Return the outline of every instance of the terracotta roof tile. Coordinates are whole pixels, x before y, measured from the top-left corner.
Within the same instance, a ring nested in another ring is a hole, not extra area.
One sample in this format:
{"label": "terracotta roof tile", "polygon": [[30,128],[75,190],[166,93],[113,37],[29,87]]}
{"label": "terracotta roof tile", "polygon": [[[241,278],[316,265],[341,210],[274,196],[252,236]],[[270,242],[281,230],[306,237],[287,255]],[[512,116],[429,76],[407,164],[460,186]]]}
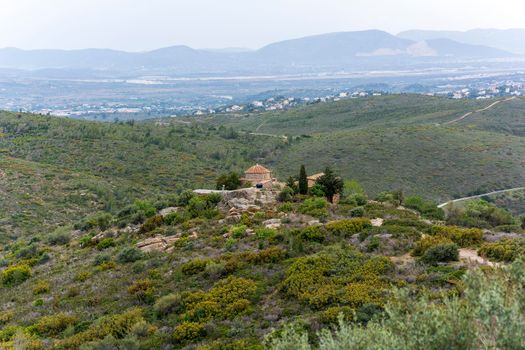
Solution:
{"label": "terracotta roof tile", "polygon": [[258,164],[255,164],[257,165],[251,167],[247,170],[244,172],[247,174],[264,174],[271,173],[271,171],[264,167]]}

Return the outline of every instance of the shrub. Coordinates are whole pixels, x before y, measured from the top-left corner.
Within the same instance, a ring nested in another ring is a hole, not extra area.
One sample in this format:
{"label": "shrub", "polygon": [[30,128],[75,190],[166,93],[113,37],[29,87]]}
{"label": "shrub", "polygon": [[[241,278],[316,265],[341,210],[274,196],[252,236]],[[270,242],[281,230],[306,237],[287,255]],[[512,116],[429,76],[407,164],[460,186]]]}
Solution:
{"label": "shrub", "polygon": [[382,192],[377,196],[376,200],[380,202],[387,203],[389,203],[397,206],[402,204],[404,199],[403,194],[403,192],[399,190],[400,191],[388,191]]}
{"label": "shrub", "polygon": [[28,265],[24,264],[20,264],[18,265],[14,265],[7,268],[1,272],[0,279],[3,286],[9,287],[18,285],[22,283],[31,277],[31,269]]}
{"label": "shrub", "polygon": [[95,256],[93,263],[94,266],[98,266],[104,263],[111,261],[111,257],[109,254],[105,253],[100,253]]}
{"label": "shrub", "polygon": [[232,237],[237,239],[240,238],[244,237],[246,235],[247,227],[246,225],[238,225],[233,227],[232,227],[231,231],[232,235]]}
{"label": "shrub", "polygon": [[292,201],[295,194],[295,190],[288,186],[285,186],[282,191],[279,193],[277,198],[279,202],[288,202]]}
{"label": "shrub", "polygon": [[113,269],[116,267],[116,263],[113,261],[109,261],[105,262],[96,267],[96,270],[99,271],[105,271]]}
{"label": "shrub", "polygon": [[97,244],[97,248],[98,250],[102,250],[106,249],[110,247],[114,247],[116,244],[113,238],[104,238]]}
{"label": "shrub", "polygon": [[88,271],[81,271],[76,274],[75,279],[76,281],[83,282],[90,278],[93,274],[92,272]]}
{"label": "shrub", "polygon": [[324,231],[323,233],[323,226],[319,225],[314,225],[316,226],[311,226],[296,230],[292,231],[292,234],[304,241],[309,241],[321,243],[325,241],[326,235]]}
{"label": "shrub", "polygon": [[514,219],[511,213],[504,209],[496,207],[495,205],[484,200],[474,200],[467,202],[464,208],[458,207],[452,207],[449,211],[447,221],[449,224],[486,228],[494,227],[504,225],[514,225]]}
{"label": "shrub", "polygon": [[412,253],[413,256],[422,256],[429,249],[434,246],[453,243],[451,240],[445,237],[439,236],[425,236],[417,242],[416,243]]}
{"label": "shrub", "polygon": [[439,220],[444,220],[445,216],[443,209],[438,208],[436,204],[430,201],[427,201],[422,198],[418,196],[411,196],[404,199],[404,206],[408,208],[413,209],[419,212],[423,216],[430,219]]}
{"label": "shrub", "polygon": [[452,226],[432,226],[431,233],[436,236],[448,238],[449,239],[461,247],[466,247],[479,244],[483,241],[483,230],[476,228],[463,228]]}
{"label": "shrub", "polygon": [[174,342],[181,344],[198,340],[205,336],[205,329],[203,324],[194,322],[183,322],[175,328],[173,335]]}
{"label": "shrub", "polygon": [[123,339],[115,339],[113,336],[109,335],[104,338],[105,339],[92,341],[84,344],[78,350],[114,350],[119,349],[132,350],[136,350],[140,349],[140,344],[138,340],[133,336],[127,337]]}
{"label": "shrub", "polygon": [[342,297],[342,301],[346,304],[354,308],[360,307],[360,306],[368,304],[381,305],[383,301],[383,292],[382,288],[372,281],[368,281],[366,282],[357,282],[351,283],[346,286],[344,295]]}
{"label": "shrub", "polygon": [[266,239],[275,237],[276,233],[277,233],[276,230],[269,228],[259,228],[255,230],[255,235],[256,233],[257,238],[262,239]]}
{"label": "shrub", "polygon": [[64,245],[69,243],[71,238],[70,235],[69,231],[65,228],[61,228],[56,230],[52,233],[49,235],[47,240],[50,245]]}
{"label": "shrub", "polygon": [[113,218],[111,214],[103,212],[99,212],[86,218],[80,223],[75,225],[75,229],[78,229],[83,231],[87,231],[92,229],[97,228],[101,230],[107,230],[111,225]]}
{"label": "shrub", "polygon": [[421,259],[426,263],[432,264],[440,262],[459,261],[459,257],[458,246],[454,243],[448,243],[442,244],[435,245],[426,250]]}
{"label": "shrub", "polygon": [[293,204],[289,202],[285,202],[278,207],[278,211],[288,213],[293,211]]}
{"label": "shrub", "polygon": [[227,305],[225,309],[222,312],[222,314],[225,318],[232,319],[246,312],[250,308],[251,304],[249,300],[241,298]]}
{"label": "shrub", "polygon": [[350,215],[353,217],[363,217],[365,214],[365,208],[362,206],[361,206],[353,208],[350,212]]}
{"label": "shrub", "polygon": [[16,253],[16,257],[22,259],[30,259],[35,258],[39,256],[41,252],[36,243],[33,243],[25,247],[19,249]]}
{"label": "shrub", "polygon": [[200,273],[204,271],[207,265],[211,263],[211,259],[194,259],[182,265],[181,269],[184,274],[187,275],[194,275]]}
{"label": "shrub", "polygon": [[0,341],[2,342],[6,342],[11,340],[21,329],[19,326],[12,325],[8,325],[0,329]]}
{"label": "shrub", "polygon": [[166,315],[170,313],[178,311],[182,305],[182,299],[180,294],[169,294],[157,299],[153,307],[155,311],[158,315]]}
{"label": "shrub", "polygon": [[257,288],[256,284],[251,280],[239,277],[231,276],[227,278],[216,283],[213,287],[209,292],[209,294],[212,298],[218,302],[223,305],[229,304],[239,299],[245,298],[249,298],[254,295]]}
{"label": "shrub", "polygon": [[195,196],[191,198],[188,204],[187,209],[192,218],[200,217],[204,218],[211,219],[216,216],[218,212],[216,208],[217,204],[221,201],[222,198],[220,194],[213,194],[205,196]]}
{"label": "shrub", "polygon": [[238,174],[234,172],[232,172],[228,174],[224,174],[219,177],[216,182],[216,189],[221,191],[224,187],[225,190],[235,190],[239,188],[240,188],[241,184],[240,178]]}
{"label": "shrub", "polygon": [[478,251],[479,255],[490,260],[497,261],[509,262],[513,261],[520,256],[525,255],[525,245],[523,241],[519,240],[506,239],[499,242],[491,243],[486,243],[482,245]]}
{"label": "shrub", "polygon": [[148,279],[142,279],[144,280],[139,280],[135,282],[130,286],[128,288],[128,293],[133,295],[140,301],[148,303],[153,301],[153,295],[155,291],[154,285],[152,281]]}
{"label": "shrub", "polygon": [[[357,303],[357,297],[352,298],[344,295],[349,295],[347,287],[353,283],[363,283],[371,286],[370,290],[374,289],[373,295],[378,295],[386,288],[386,284],[382,282],[380,277],[391,268],[392,264],[388,258],[380,257],[371,259],[349,247],[331,248],[319,254],[297,258],[286,272],[285,278],[281,284],[281,289],[290,296],[296,297],[299,301],[304,302],[315,308],[319,308],[336,303]],[[371,301],[363,298],[362,303]],[[379,302],[379,298],[373,300]]]}
{"label": "shrub", "polygon": [[152,231],[158,227],[162,226],[164,222],[164,218],[160,215],[155,215],[155,216],[148,218],[141,227],[139,231],[142,234],[147,233]]}
{"label": "shrub", "polygon": [[270,247],[255,254],[252,259],[249,259],[249,262],[257,264],[264,263],[276,263],[282,260],[286,257],[286,252],[284,249],[277,247]]}
{"label": "shrub", "polygon": [[139,260],[143,258],[144,254],[141,250],[135,247],[125,247],[127,248],[122,249],[118,255],[117,260],[122,263],[131,263]]}
{"label": "shrub", "polygon": [[337,324],[340,316],[343,316],[343,319],[348,321],[352,320],[354,311],[355,310],[348,306],[341,307],[337,306],[335,307],[330,307],[328,308],[320,314],[320,321],[325,324],[330,325]]}
{"label": "shrub", "polygon": [[221,307],[216,301],[210,300],[204,300],[199,302],[192,306],[191,311],[190,309],[186,316],[188,320],[195,321],[206,322],[211,320],[222,312]]}
{"label": "shrub", "polygon": [[36,295],[44,294],[49,292],[50,290],[50,285],[48,281],[44,280],[39,280],[35,285],[33,288],[33,294]]}
{"label": "shrub", "polygon": [[345,236],[347,237],[360,232],[367,228],[372,227],[370,220],[365,218],[354,218],[354,219],[334,221],[326,224],[325,227],[330,234]]}
{"label": "shrub", "polygon": [[124,338],[131,330],[133,326],[139,322],[144,321],[142,314],[142,310],[138,308],[132,308],[121,314],[118,314],[105,317],[99,320],[89,328],[63,340],[58,342],[56,349],[73,350],[79,349],[81,345],[91,341],[104,338],[109,335],[119,339]]}
{"label": "shrub", "polygon": [[78,322],[78,318],[74,316],[65,314],[64,313],[60,313],[55,315],[42,317],[35,323],[34,328],[39,335],[42,336],[54,337],[58,335],[69,326],[73,325]]}
{"label": "shrub", "polygon": [[502,225],[494,227],[494,231],[499,232],[514,233],[518,233],[522,231],[522,227],[519,225]]}
{"label": "shrub", "polygon": [[321,217],[325,217],[329,215],[327,210],[329,203],[323,198],[309,198],[304,201],[299,207],[299,212],[303,214],[309,215],[320,218]]}
{"label": "shrub", "polygon": [[176,225],[184,223],[191,219],[191,216],[186,210],[182,211],[173,212],[164,217],[164,222],[169,225]]}

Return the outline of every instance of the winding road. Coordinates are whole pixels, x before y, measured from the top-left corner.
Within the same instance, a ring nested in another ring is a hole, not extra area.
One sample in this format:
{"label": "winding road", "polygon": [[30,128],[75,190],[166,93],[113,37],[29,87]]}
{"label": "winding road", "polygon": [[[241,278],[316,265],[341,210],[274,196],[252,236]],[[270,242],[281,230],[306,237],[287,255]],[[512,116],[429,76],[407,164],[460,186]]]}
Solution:
{"label": "winding road", "polygon": [[460,202],[473,199],[477,199],[486,196],[517,191],[525,190],[525,187],[516,187],[518,188],[513,188],[509,189],[494,191],[478,195],[465,197],[449,201],[438,205],[438,208],[443,208],[449,204]]}

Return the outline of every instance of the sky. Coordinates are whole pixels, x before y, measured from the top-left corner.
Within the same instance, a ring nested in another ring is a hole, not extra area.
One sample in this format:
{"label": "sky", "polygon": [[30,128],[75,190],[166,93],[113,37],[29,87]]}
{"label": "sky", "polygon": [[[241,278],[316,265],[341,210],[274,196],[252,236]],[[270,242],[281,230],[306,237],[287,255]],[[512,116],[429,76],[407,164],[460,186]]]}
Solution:
{"label": "sky", "polygon": [[495,28],[504,29],[525,27],[525,0],[285,0],[0,0],[0,47],[16,47],[26,49],[57,48],[61,49],[108,48],[131,51],[142,51],[175,45],[186,45],[196,48],[217,48],[232,47],[257,48],[276,41],[329,32],[380,29],[395,34],[401,31],[412,29],[466,30],[476,28]]}

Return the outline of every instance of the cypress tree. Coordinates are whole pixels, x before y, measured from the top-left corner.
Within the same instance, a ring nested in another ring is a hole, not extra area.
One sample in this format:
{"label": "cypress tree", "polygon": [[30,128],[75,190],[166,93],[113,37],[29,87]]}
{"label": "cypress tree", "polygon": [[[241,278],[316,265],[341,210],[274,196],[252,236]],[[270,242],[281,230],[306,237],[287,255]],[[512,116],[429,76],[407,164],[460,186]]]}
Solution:
{"label": "cypress tree", "polygon": [[306,195],[308,192],[308,183],[306,171],[304,165],[302,165],[300,169],[299,180],[299,193],[302,195]]}

